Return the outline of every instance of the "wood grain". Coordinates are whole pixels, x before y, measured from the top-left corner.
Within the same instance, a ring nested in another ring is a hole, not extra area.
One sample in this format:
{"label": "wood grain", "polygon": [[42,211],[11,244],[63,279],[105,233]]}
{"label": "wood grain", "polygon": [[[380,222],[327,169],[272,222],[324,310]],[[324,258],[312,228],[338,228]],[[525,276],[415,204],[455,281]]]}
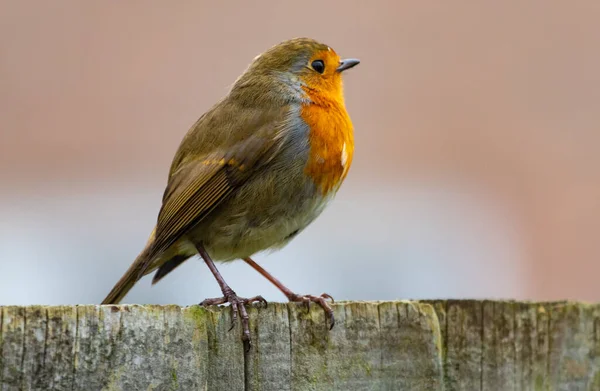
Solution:
{"label": "wood grain", "polygon": [[231,316],[228,308],[123,305],[113,306],[0,307],[0,390],[372,390],[600,390],[600,305],[568,302],[548,303],[531,303],[504,301],[439,300],[435,301],[349,302],[334,304],[336,326],[329,332],[322,309],[313,304],[309,309],[296,303],[259,305],[248,308],[253,344],[250,352],[244,352],[239,323],[230,332]]}

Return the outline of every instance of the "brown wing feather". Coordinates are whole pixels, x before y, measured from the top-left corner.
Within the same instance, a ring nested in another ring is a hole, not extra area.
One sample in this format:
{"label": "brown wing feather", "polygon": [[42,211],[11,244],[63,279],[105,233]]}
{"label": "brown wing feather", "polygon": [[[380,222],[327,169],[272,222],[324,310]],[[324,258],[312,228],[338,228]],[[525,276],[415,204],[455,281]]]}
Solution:
{"label": "brown wing feather", "polygon": [[173,174],[164,195],[163,205],[159,214],[154,244],[139,271],[139,277],[150,272],[149,267],[155,268],[161,266],[152,264],[153,259],[159,254],[165,251],[223,201],[239,186],[259,169],[263,165],[269,162],[277,153],[283,143],[285,132],[281,132],[281,123],[273,123],[267,125],[248,138],[238,143],[226,151],[213,153],[207,158],[187,163]]}
{"label": "brown wing feather", "polygon": [[215,171],[207,181],[198,183],[194,182],[181,192],[177,198],[168,200],[162,210],[165,212],[160,213],[157,226],[157,235],[155,247],[157,252],[162,252],[176,241],[186,229],[198,222],[202,217],[208,213],[233,190],[232,184],[228,181],[225,169],[222,168]]}
{"label": "brown wing feather", "polygon": [[224,100],[212,110],[203,115],[184,137],[171,166],[168,185],[163,195],[163,202],[158,218],[157,225],[144,249],[101,304],[111,304],[118,303],[141,277],[171,260],[178,261],[160,273],[160,279],[184,261],[177,253],[167,259],[161,259],[157,264],[157,256],[163,253],[248,179],[274,158],[284,143],[285,137],[289,135],[289,107],[283,106],[267,111],[250,106],[239,107],[235,102]]}

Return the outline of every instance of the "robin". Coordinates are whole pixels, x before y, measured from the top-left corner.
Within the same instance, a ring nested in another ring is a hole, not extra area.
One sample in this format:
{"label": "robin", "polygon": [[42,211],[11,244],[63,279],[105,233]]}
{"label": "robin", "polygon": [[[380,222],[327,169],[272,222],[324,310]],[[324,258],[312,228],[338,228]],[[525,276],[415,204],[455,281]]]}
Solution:
{"label": "robin", "polygon": [[341,59],[331,47],[309,38],[298,38],[282,42],[256,57],[245,71],[236,81],[227,95],[199,118],[184,137],[173,160],[156,225],[142,251],[101,304],[118,304],[140,278],[155,271],[152,284],[159,281],[189,258],[197,254],[203,259],[219,284],[223,297],[204,300],[201,305],[230,304],[232,311],[232,328],[240,314],[243,331],[242,338],[249,346],[250,338],[246,305],[255,302],[267,302],[260,296],[249,298],[239,297],[229,286],[216,268],[214,261],[225,262],[241,259],[274,284],[291,302],[319,303],[324,310],[331,328],[334,324],[333,312],[327,301],[332,299],[327,293],[319,296],[295,294],[250,258],[261,250],[282,248],[317,218],[337,192],[346,177],[352,162],[354,146],[352,123],[345,107],[342,83],[342,73],[360,63],[357,59]]}

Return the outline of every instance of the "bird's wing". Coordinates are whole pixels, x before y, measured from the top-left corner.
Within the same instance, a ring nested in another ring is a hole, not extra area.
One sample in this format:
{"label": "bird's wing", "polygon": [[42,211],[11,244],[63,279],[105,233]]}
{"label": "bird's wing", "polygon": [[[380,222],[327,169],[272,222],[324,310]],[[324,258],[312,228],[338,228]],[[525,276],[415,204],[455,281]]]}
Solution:
{"label": "bird's wing", "polygon": [[200,159],[190,161],[184,164],[171,175],[163,197],[163,203],[158,217],[155,240],[150,253],[145,259],[145,264],[141,265],[139,276],[146,274],[155,256],[166,250],[201,220],[242,184],[276,156],[284,142],[286,137],[283,121],[269,121],[246,138],[237,142],[223,150],[216,150]]}

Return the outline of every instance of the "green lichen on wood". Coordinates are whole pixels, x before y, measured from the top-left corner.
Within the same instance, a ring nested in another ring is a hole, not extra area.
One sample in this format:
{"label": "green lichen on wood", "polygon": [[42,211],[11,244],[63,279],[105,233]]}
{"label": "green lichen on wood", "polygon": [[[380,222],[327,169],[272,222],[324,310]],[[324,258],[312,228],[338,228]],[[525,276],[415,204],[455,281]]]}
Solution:
{"label": "green lichen on wood", "polygon": [[[211,315],[205,308],[197,305],[184,308],[183,311],[183,316],[186,321],[190,321],[193,326],[193,335],[194,341],[199,342],[207,342],[207,325],[208,319]],[[174,306],[170,307],[176,310],[180,307]]]}
{"label": "green lichen on wood", "polygon": [[178,379],[177,372],[176,368],[173,368],[171,372],[172,381],[173,381],[171,389],[175,390],[178,389],[179,389]]}

